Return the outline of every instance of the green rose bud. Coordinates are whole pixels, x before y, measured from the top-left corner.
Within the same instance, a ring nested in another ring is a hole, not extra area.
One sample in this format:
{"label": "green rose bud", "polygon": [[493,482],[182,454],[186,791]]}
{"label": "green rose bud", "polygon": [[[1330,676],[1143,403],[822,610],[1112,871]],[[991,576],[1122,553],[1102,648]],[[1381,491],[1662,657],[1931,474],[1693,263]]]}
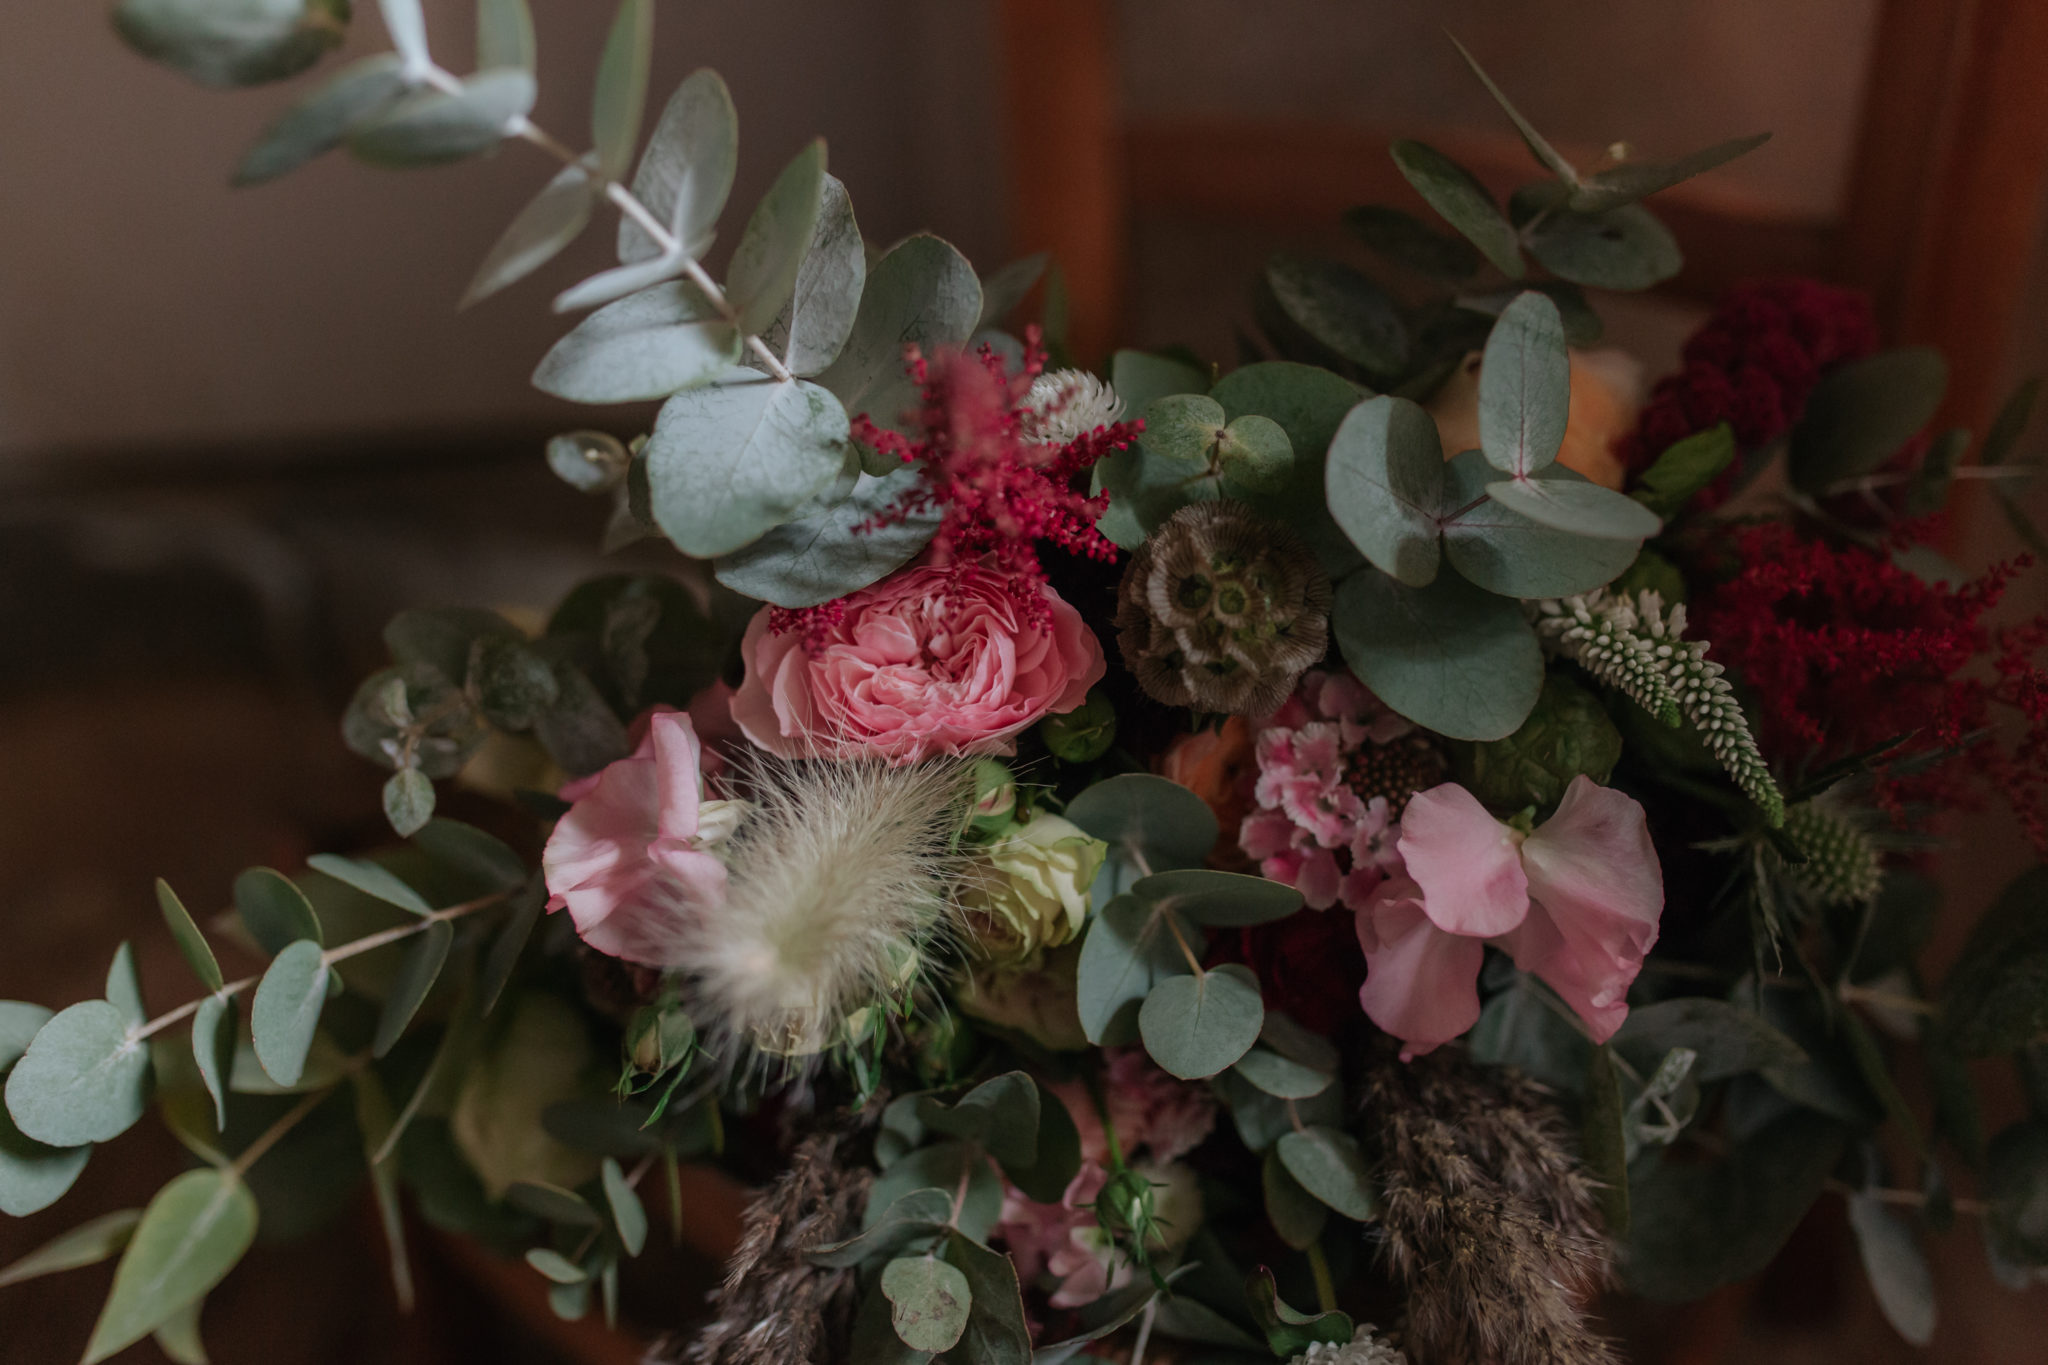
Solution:
{"label": "green rose bud", "polygon": [[980,759],[975,766],[975,803],[970,822],[979,830],[998,829],[1009,823],[1017,804],[1017,788],[1014,776],[1007,766],[993,759]]}
{"label": "green rose bud", "polygon": [[1061,817],[1041,811],[987,847],[959,894],[970,942],[979,957],[998,966],[1037,964],[1045,950],[1067,943],[1079,934],[1088,913],[1090,888],[1105,859],[1108,846]]}
{"label": "green rose bud", "polygon": [[1064,761],[1078,763],[1092,761],[1108,751],[1115,740],[1117,725],[1114,709],[1108,699],[1098,688],[1090,691],[1081,706],[1067,713],[1048,717],[1040,723],[1039,730],[1048,748],[1055,757]]}

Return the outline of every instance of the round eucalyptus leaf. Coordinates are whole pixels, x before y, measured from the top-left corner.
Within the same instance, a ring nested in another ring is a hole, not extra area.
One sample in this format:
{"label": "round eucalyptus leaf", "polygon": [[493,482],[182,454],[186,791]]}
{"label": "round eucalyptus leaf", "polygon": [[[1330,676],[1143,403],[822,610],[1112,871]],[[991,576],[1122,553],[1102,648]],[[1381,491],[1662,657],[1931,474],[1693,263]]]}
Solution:
{"label": "round eucalyptus leaf", "polygon": [[741,334],[716,311],[693,283],[679,280],[658,284],[613,302],[593,313],[551,348],[533,373],[532,384],[544,392],[575,402],[598,404],[654,399],[707,384],[730,367],[741,353]]}
{"label": "round eucalyptus leaf", "polygon": [[1503,506],[1553,530],[1586,537],[1637,543],[1657,534],[1662,528],[1662,519],[1639,502],[1613,490],[1578,477],[1568,477],[1573,471],[1548,469],[1532,477],[1497,481],[1485,485],[1488,495]]}
{"label": "round eucalyptus leaf", "polygon": [[0,1212],[12,1217],[26,1217],[52,1205],[70,1189],[87,1163],[93,1150],[91,1146],[55,1147],[35,1141],[20,1132],[4,1107],[0,1107]]}
{"label": "round eucalyptus leaf", "polygon": [[319,944],[311,940],[299,940],[278,954],[258,984],[251,1011],[251,1031],[255,1054],[264,1072],[277,1084],[288,1087],[297,1084],[304,1068],[328,993],[329,970]]}
{"label": "round eucalyptus leaf", "polygon": [[1216,927],[1244,927],[1280,920],[1302,908],[1303,898],[1298,890],[1263,877],[1201,868],[1187,868],[1156,873],[1136,881],[1130,893],[1150,905],[1167,908],[1196,923]]}
{"label": "round eucalyptus leaf", "polygon": [[1311,1098],[1322,1093],[1334,1083],[1334,1076],[1261,1047],[1254,1047],[1235,1063],[1236,1073],[1263,1092],[1281,1099],[1295,1100]]}
{"label": "round eucalyptus leaf", "polygon": [[850,429],[846,413],[828,390],[804,380],[781,383],[765,380],[679,393],[663,406],[645,449],[654,519],[685,554],[708,559],[738,551],[794,516],[841,473]]}
{"label": "round eucalyptus leaf", "polygon": [[582,1284],[589,1279],[588,1273],[581,1267],[562,1254],[546,1247],[533,1247],[524,1254],[528,1264],[550,1282],[559,1285]]}
{"label": "round eucalyptus leaf", "polygon": [[931,1256],[899,1258],[885,1265],[878,1284],[891,1305],[891,1321],[899,1339],[914,1350],[932,1352],[947,1351],[959,1342],[966,1328],[973,1298],[966,1276],[958,1269]]}
{"label": "round eucalyptus leaf", "polygon": [[238,1175],[212,1167],[187,1172],[170,1182],[151,1200],[117,1267],[111,1292],[96,1322],[83,1363],[94,1365],[146,1336],[219,1283],[253,1243],[258,1221],[257,1201]]}
{"label": "round eucalyptus leaf", "polygon": [[960,1141],[946,1141],[917,1149],[894,1162],[874,1180],[863,1220],[863,1232],[883,1224],[903,1196],[919,1190],[941,1189],[950,1197],[965,1188],[955,1226],[968,1237],[986,1237],[1000,1217],[1004,1188],[1001,1178],[982,1153]]}
{"label": "round eucalyptus leaf", "polygon": [[1369,1171],[1356,1139],[1343,1132],[1326,1126],[1313,1126],[1301,1131],[1290,1132],[1282,1136],[1274,1148],[1282,1166],[1309,1194],[1340,1214],[1355,1221],[1369,1221],[1378,1215],[1378,1200]]}
{"label": "round eucalyptus leaf", "polygon": [[787,164],[751,215],[729,267],[726,285],[727,298],[737,310],[742,333],[763,333],[790,301],[800,269],[815,232],[820,211],[826,162],[825,142],[815,139]]}
{"label": "round eucalyptus leaf", "polygon": [[1369,569],[1349,577],[1338,589],[1332,621],[1342,655],[1355,674],[1391,708],[1425,728],[1458,739],[1498,739],[1512,733],[1526,719],[1540,694],[1544,673],[1540,648],[1518,602],[1483,591],[1450,572],[1423,588],[1409,587]]}
{"label": "round eucalyptus leaf", "polygon": [[1178,359],[1125,348],[1116,352],[1111,360],[1111,387],[1124,404],[1124,417],[1142,416],[1155,399],[1176,394],[1205,392],[1209,385],[1208,377],[1201,368]]}
{"label": "round eucalyptus leaf", "polygon": [[1187,787],[1150,774],[1122,774],[1087,787],[1068,805],[1067,818],[1088,834],[1109,844],[1108,866],[1096,883],[1097,890],[1113,893],[1125,890],[1140,877],[1164,870],[1202,866],[1221,833],[1216,817],[1207,805]]}
{"label": "round eucalyptus leaf", "polygon": [[1565,210],[1548,213],[1530,229],[1529,250],[1545,268],[1567,281],[1589,287],[1628,291],[1646,290],[1677,274],[1683,263],[1682,253],[1668,229],[1640,205],[1627,205],[1601,214],[1586,214]]}
{"label": "round eucalyptus leaf", "polygon": [[1420,406],[1408,399],[1383,395],[1358,404],[1347,414],[1329,445],[1325,488],[1331,515],[1361,553],[1377,568],[1410,586],[1425,586],[1437,576],[1440,556],[1438,514],[1444,479],[1444,462],[1435,421]]}
{"label": "round eucalyptus leaf", "polygon": [[347,143],[352,153],[372,165],[395,167],[418,167],[457,161],[490,149],[506,137],[513,120],[531,112],[536,90],[533,74],[516,68],[481,72],[464,80],[459,91],[447,92],[429,86],[413,90],[352,129]]}
{"label": "round eucalyptus leaf", "polygon": [[[1519,598],[1561,597],[1589,592],[1610,583],[1628,569],[1639,553],[1640,541],[1590,537],[1552,529],[1491,498],[1487,491],[1497,472],[1480,450],[1462,452],[1446,466],[1442,503],[1446,511],[1442,526],[1444,555],[1461,576],[1492,593]],[[1555,464],[1545,471],[1546,482],[1573,482],[1583,477]]]}
{"label": "round eucalyptus leaf", "polygon": [[1214,459],[1228,492],[1250,497],[1283,492],[1293,479],[1293,451],[1284,429],[1276,421],[1256,414],[1246,414],[1229,423],[1217,441]]}
{"label": "round eucalyptus leaf", "polygon": [[912,559],[935,535],[942,514],[932,507],[905,512],[908,496],[922,485],[920,471],[906,467],[882,478],[861,472],[850,494],[773,529],[748,546],[718,559],[713,567],[719,583],[748,596],[786,608],[817,606],[876,582]]}
{"label": "round eucalyptus leaf", "polygon": [[948,242],[926,233],[900,241],[869,271],[852,328],[833,363],[818,375],[818,382],[837,396],[848,413],[865,414],[880,426],[899,428],[905,410],[915,406],[917,393],[904,369],[903,346],[913,342],[927,349],[964,344],[971,335],[981,309],[980,282],[968,260]]}
{"label": "round eucalyptus leaf", "polygon": [[146,1107],[150,1071],[147,1046],[131,1038],[130,1021],[118,1007],[103,1000],[79,1002],[55,1015],[41,1028],[6,1078],[6,1108],[23,1135],[53,1147],[70,1147],[110,1140],[133,1126]]}
{"label": "round eucalyptus leaf", "polygon": [[232,180],[236,186],[249,186],[275,179],[341,144],[355,125],[374,116],[407,89],[402,62],[394,53],[365,58],[342,69],[326,84],[295,105],[272,124],[239,163]]}
{"label": "round eucalyptus leaf", "polygon": [[601,1167],[601,1182],[607,1205],[622,1246],[629,1255],[638,1256],[644,1248],[648,1231],[648,1219],[644,1206],[615,1159],[609,1156],[604,1158]]}
{"label": "round eucalyptus leaf", "polygon": [[550,1222],[571,1227],[596,1228],[604,1221],[597,1211],[578,1193],[564,1187],[541,1181],[515,1180],[505,1189],[505,1201],[516,1207]]}
{"label": "round eucalyptus leaf", "polygon": [[[1207,395],[1185,394],[1158,398],[1143,412],[1145,427],[1136,445],[1149,458],[1175,466],[1184,477],[1208,469],[1214,448],[1228,421],[1220,404]],[[1105,471],[1105,486],[1113,492],[1120,490]]]}
{"label": "round eucalyptus leaf", "polygon": [[1484,348],[1478,383],[1478,423],[1484,456],[1495,467],[1522,479],[1553,463],[1567,428],[1570,394],[1569,360],[1561,315],[1556,305],[1542,293],[1528,290],[1503,309]]}
{"label": "round eucalyptus leaf", "polygon": [[1417,140],[1396,141],[1391,149],[1394,161],[1406,179],[1438,213],[1478,249],[1502,273],[1517,280],[1525,273],[1515,230],[1502,215],[1490,192],[1468,171],[1443,153]]}
{"label": "round eucalyptus leaf", "polygon": [[432,817],[435,805],[435,790],[431,779],[416,768],[402,768],[392,773],[383,786],[381,798],[384,813],[394,832],[403,837],[409,837],[425,825]]}
{"label": "round eucalyptus leaf", "polygon": [[1407,359],[1407,333],[1394,300],[1370,279],[1348,265],[1280,252],[1267,262],[1266,279],[1285,314],[1318,342],[1375,375],[1398,373]]}
{"label": "round eucalyptus leaf", "polygon": [[1139,1012],[1140,1034],[1149,1055],[1166,1071],[1183,1080],[1203,1079],[1225,1070],[1246,1054],[1257,1040],[1264,1012],[1255,975],[1241,964],[1230,964],[1193,975],[1171,976],[1152,988]]}
{"label": "round eucalyptus leaf", "polygon": [[113,18],[121,37],[139,52],[209,86],[239,87],[281,80],[304,70],[345,39],[351,12],[350,0],[122,0]]}
{"label": "round eucalyptus leaf", "polygon": [[269,868],[249,868],[238,876],[233,887],[233,899],[243,926],[264,952],[273,956],[292,942],[302,939],[324,942],[323,932],[313,907],[299,887],[284,875]]}
{"label": "round eucalyptus leaf", "polygon": [[1407,212],[1381,205],[1369,205],[1346,211],[1342,224],[1371,249],[1394,262],[1428,276],[1449,281],[1461,281],[1477,273],[1483,260],[1479,252],[1466,240],[1441,234]]}
{"label": "round eucalyptus leaf", "polygon": [[606,431],[577,430],[552,437],[546,445],[546,458],[551,471],[580,492],[594,494],[610,491],[626,481],[631,463],[631,455],[624,443]]}
{"label": "round eucalyptus leaf", "polygon": [[[678,86],[663,109],[633,179],[633,194],[674,234],[686,255],[698,257],[710,246],[713,229],[729,195],[737,164],[737,115],[728,89],[717,72],[704,68],[692,72]],[[660,257],[660,248],[630,216],[620,216],[617,253],[622,263],[637,263]]]}

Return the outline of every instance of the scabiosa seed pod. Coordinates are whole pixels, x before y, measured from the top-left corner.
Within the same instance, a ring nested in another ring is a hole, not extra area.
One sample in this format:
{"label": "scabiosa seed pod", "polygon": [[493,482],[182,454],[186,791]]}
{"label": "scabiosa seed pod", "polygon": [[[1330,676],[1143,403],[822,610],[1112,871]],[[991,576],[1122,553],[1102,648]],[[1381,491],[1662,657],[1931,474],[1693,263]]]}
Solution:
{"label": "scabiosa seed pod", "polygon": [[1229,500],[1192,504],[1173,514],[1132,557],[1121,580],[1116,621],[1122,655],[1147,694],[1164,703],[1203,711],[1253,715],[1269,714],[1285,700],[1304,671],[1324,657],[1332,586],[1311,551],[1291,530]]}

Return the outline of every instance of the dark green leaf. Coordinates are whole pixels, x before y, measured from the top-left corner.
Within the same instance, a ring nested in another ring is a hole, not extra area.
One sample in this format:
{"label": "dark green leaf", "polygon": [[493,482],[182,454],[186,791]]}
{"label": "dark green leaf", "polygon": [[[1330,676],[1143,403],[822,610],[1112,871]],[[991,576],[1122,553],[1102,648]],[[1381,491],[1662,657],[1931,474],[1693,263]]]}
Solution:
{"label": "dark green leaf", "polygon": [[1456,739],[1498,739],[1512,733],[1526,720],[1540,695],[1544,670],[1536,639],[1517,602],[1479,590],[1454,573],[1441,573],[1427,588],[1408,587],[1377,571],[1363,571],[1339,586],[1332,622],[1345,661],[1365,684],[1394,710],[1426,728]]}
{"label": "dark green leaf", "polygon": [[1315,1245],[1328,1221],[1329,1208],[1309,1193],[1288,1173],[1275,1151],[1267,1151],[1262,1163],[1261,1178],[1265,1212],[1274,1230],[1286,1244],[1300,1251]]}
{"label": "dark green leaf", "polygon": [[953,1211],[952,1192],[940,1188],[911,1189],[878,1210],[871,1195],[869,1207],[873,1212],[864,1231],[856,1237],[813,1247],[804,1252],[806,1261],[827,1268],[849,1268],[887,1256],[893,1256],[922,1239],[932,1238],[945,1229]]}
{"label": "dark green leaf", "polygon": [[1000,1213],[1004,1183],[986,1157],[964,1142],[946,1141],[918,1149],[893,1163],[873,1183],[863,1221],[863,1232],[875,1227],[903,1196],[917,1190],[941,1189],[951,1198],[966,1185],[954,1225],[969,1236],[985,1236],[993,1229]]}
{"label": "dark green leaf", "polygon": [[307,859],[309,868],[376,899],[418,915],[429,914],[433,908],[416,890],[385,867],[367,860],[332,854],[314,854]]}
{"label": "dark green leaf", "polygon": [[1911,1225],[1872,1193],[1862,1192],[1848,1197],[1848,1218],[1855,1231],[1863,1265],[1880,1308],[1889,1324],[1910,1344],[1926,1348],[1931,1342],[1936,1324],[1936,1309],[1931,1271]]}
{"label": "dark green leaf", "polygon": [[802,380],[782,384],[765,380],[680,393],[664,405],[645,449],[655,518],[669,538],[687,554],[706,559],[735,552],[795,515],[842,471],[849,428],[847,414],[827,389]]}
{"label": "dark green leaf", "polygon": [[1502,215],[1491,194],[1469,171],[1427,144],[1410,140],[1395,141],[1391,151],[1398,168],[1431,207],[1476,247],[1498,270],[1512,278],[1519,278],[1525,273],[1516,232]]}
{"label": "dark green leaf", "polygon": [[282,874],[267,868],[249,868],[238,876],[233,886],[233,899],[243,926],[266,954],[275,955],[290,943],[302,939],[324,942],[321,926],[309,901],[301,890]]}
{"label": "dark green leaf", "polygon": [[962,1272],[974,1299],[962,1343],[967,1358],[977,1365],[1031,1365],[1032,1346],[1015,1265],[1008,1256],[964,1235],[957,1233],[946,1241],[945,1255],[947,1262]]}
{"label": "dark green leaf", "polygon": [[2041,376],[2034,376],[2019,385],[1997,412],[1986,435],[1980,454],[1980,462],[1986,465],[2004,465],[2016,447],[2029,422],[2043,383]]}
{"label": "dark green leaf", "polygon": [[1970,1057],[2010,1052],[2048,1038],[2048,868],[2035,867],[2012,881],[1978,922],[1942,989],[1941,1033],[1948,1044]]}
{"label": "dark green leaf", "polygon": [[929,1256],[894,1259],[883,1268],[878,1287],[892,1305],[891,1321],[900,1341],[916,1350],[935,1352],[949,1350],[959,1342],[966,1329],[973,1298],[966,1275],[952,1265]]}
{"label": "dark green leaf", "polygon": [[974,1143],[1006,1166],[1029,1168],[1037,1159],[1036,1143],[1040,1116],[1040,1094],[1037,1084],[1023,1071],[1011,1071],[982,1082],[955,1103],[947,1104],[930,1095],[920,1097],[916,1116],[928,1131]]}
{"label": "dark green leaf", "polygon": [[472,825],[444,818],[431,821],[413,836],[413,843],[428,854],[436,864],[477,887],[479,892],[510,891],[524,885],[528,879],[528,870],[519,856],[500,839]]}
{"label": "dark green leaf", "polygon": [[1138,1025],[1146,1051],[1164,1070],[1183,1080],[1203,1079],[1229,1068],[1256,1043],[1264,1016],[1256,977],[1243,965],[1229,964],[1196,974],[1170,976],[1150,989],[1139,1011]]}
{"label": "dark green leaf", "polygon": [[1308,1193],[1346,1218],[1362,1222],[1377,1218],[1379,1211],[1377,1191],[1356,1139],[1332,1127],[1314,1126],[1282,1135],[1274,1148],[1281,1165]]}
{"label": "dark green leaf", "polygon": [[227,1125],[226,1099],[239,1037],[239,1011],[234,997],[216,993],[202,1000],[195,1011],[190,1039],[195,1062],[205,1088],[215,1103],[215,1127],[224,1132]]}
{"label": "dark green leaf", "polygon": [[1282,251],[1269,259],[1265,277],[1285,313],[1320,343],[1374,374],[1392,374],[1400,370],[1407,358],[1407,334],[1394,300],[1363,274],[1338,262],[1310,259]]}
{"label": "dark green leaf", "polygon": [[1732,428],[1725,422],[1681,440],[1666,448],[1642,475],[1631,495],[1659,517],[1668,518],[1676,514],[1691,498],[1716,480],[1734,461],[1736,452]]}
{"label": "dark green leaf", "polygon": [[1483,257],[1469,242],[1438,233],[1410,214],[1390,207],[1371,205],[1346,211],[1343,224],[1373,250],[1395,262],[1432,277],[1450,281],[1463,280],[1478,272]]}
{"label": "dark green leaf", "polygon": [[1221,832],[1213,812],[1198,796],[1182,785],[1148,774],[1123,774],[1089,786],[1071,801],[1066,817],[1087,833],[1110,844],[1109,868],[1096,884],[1121,893],[1140,877],[1172,869],[1201,867]]}
{"label": "dark green leaf", "polygon": [[1082,1159],[1080,1136],[1072,1116],[1058,1096],[1040,1086],[1037,1133],[1034,1159],[1029,1166],[1005,1165],[1005,1173],[1013,1184],[1029,1198],[1040,1203],[1058,1203],[1079,1169]]}
{"label": "dark green leaf", "polygon": [[537,922],[547,898],[544,885],[537,879],[513,898],[504,923],[486,955],[478,985],[479,1014],[488,1014],[500,997]]}
{"label": "dark green leaf", "polygon": [[373,1055],[381,1059],[396,1045],[436,982],[445,963],[454,937],[453,925],[445,919],[430,923],[406,952],[382,1006],[372,1047]]}
{"label": "dark green leaf", "polygon": [[1572,210],[1587,213],[1598,213],[1629,204],[1736,159],[1769,141],[1770,133],[1764,133],[1727,140],[1687,156],[1663,162],[1627,162],[1589,176],[1571,193],[1568,203]]}
{"label": "dark green leaf", "polygon": [[1220,927],[1244,927],[1272,922],[1300,910],[1304,901],[1299,891],[1261,877],[1201,868],[1190,868],[1154,873],[1135,882],[1129,891],[1148,905],[1164,907],[1197,924]]}
{"label": "dark green leaf", "polygon": [[1292,1357],[1307,1352],[1313,1345],[1348,1346],[1353,1339],[1355,1329],[1351,1318],[1342,1312],[1304,1313],[1294,1309],[1280,1297],[1272,1272],[1261,1265],[1247,1281],[1247,1292],[1253,1316],[1267,1335],[1268,1344],[1275,1355]]}
{"label": "dark green leaf", "polygon": [[109,1297],[95,1326],[83,1361],[89,1365],[112,1356],[167,1322],[181,1309],[212,1289],[236,1264],[254,1239],[258,1220],[257,1202],[238,1175],[211,1168],[187,1172],[166,1185],[149,1204],[120,1261]]}
{"label": "dark green leaf", "polygon": [[981,279],[983,306],[974,330],[978,333],[999,326],[1022,302],[1024,298],[1044,274],[1050,258],[1049,253],[1036,252],[1006,264]]}
{"label": "dark green leaf", "polygon": [[1686,997],[1634,1008],[1612,1041],[1615,1051],[1646,1075],[1669,1050],[1684,1047],[1698,1055],[1691,1075],[1703,1084],[1773,1067],[1797,1067],[1808,1061],[1804,1050],[1756,1013],[1724,1001],[1703,997]]}
{"label": "dark green leaf", "polygon": [[1568,185],[1577,185],[1579,177],[1575,169],[1528,121],[1487,74],[1464,45],[1454,37],[1450,41],[1496,103],[1508,117],[1538,163]]}
{"label": "dark green leaf", "polygon": [[1199,367],[1177,359],[1133,350],[1118,350],[1111,360],[1111,385],[1124,406],[1125,416],[1142,415],[1157,398],[1187,393],[1202,393],[1208,388],[1208,377]]}
{"label": "dark green leaf", "polygon": [[[20,1132],[5,1107],[0,1105],[0,1212],[12,1217],[27,1217],[52,1205],[70,1189],[87,1164],[93,1150],[90,1145],[56,1147],[35,1141]],[[6,1275],[0,1273],[0,1285],[8,1282]]]}
{"label": "dark green leaf", "polygon": [[1834,484],[1870,473],[1895,454],[1932,419],[1946,391],[1947,364],[1940,354],[1929,347],[1908,347],[1885,351],[1834,367],[1815,386],[1791,438],[1787,469],[1794,486],[1804,492],[1817,495]]}
{"label": "dark green leaf", "polygon": [[1619,1075],[1610,1048],[1599,1045],[1591,1054],[1584,1091],[1584,1111],[1581,1127],[1582,1147],[1589,1173],[1597,1184],[1597,1196],[1606,1233],[1620,1241],[1629,1235],[1630,1212],[1625,1111]]}
{"label": "dark green leaf", "polygon": [[1990,1142],[1981,1193],[1988,1206],[1986,1217],[1986,1240],[2008,1260],[2030,1268],[2048,1265],[2048,1122],[2032,1117],[2004,1129]]}
{"label": "dark green leaf", "polygon": [[604,1220],[594,1208],[578,1193],[560,1186],[540,1181],[517,1180],[512,1182],[505,1191],[505,1200],[514,1206],[550,1222],[572,1227],[593,1228],[601,1226]]}
{"label": "dark green leaf", "polygon": [[1529,230],[1529,249],[1541,264],[1563,279],[1588,287],[1627,291],[1646,290],[1677,274],[1684,260],[1675,239],[1663,225],[1641,206],[1630,205],[1601,214],[1589,215],[1568,211],[1552,212]]}
{"label": "dark green leaf", "polygon": [[601,1167],[602,1185],[608,1207],[621,1244],[629,1255],[638,1256],[644,1247],[648,1230],[648,1219],[643,1205],[615,1159],[606,1156]]}

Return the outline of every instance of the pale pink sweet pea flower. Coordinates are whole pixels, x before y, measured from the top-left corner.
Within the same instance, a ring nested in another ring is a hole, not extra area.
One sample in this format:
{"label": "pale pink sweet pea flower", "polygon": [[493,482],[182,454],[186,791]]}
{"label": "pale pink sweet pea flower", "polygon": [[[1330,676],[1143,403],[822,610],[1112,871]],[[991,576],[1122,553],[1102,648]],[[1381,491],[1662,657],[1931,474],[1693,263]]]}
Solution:
{"label": "pale pink sweet pea flower", "polygon": [[1404,1041],[1404,1057],[1426,1052],[1470,1028],[1479,1015],[1476,980],[1486,942],[1501,947],[1524,969],[1544,980],[1581,1016],[1595,1040],[1605,1042],[1627,1017],[1626,994],[1656,938],[1664,899],[1661,871],[1639,803],[1582,775],[1573,779],[1555,813],[1527,836],[1493,817],[1465,788],[1448,783],[1414,795],[1402,813],[1398,848],[1406,873],[1378,886],[1358,915],[1358,929],[1369,967],[1360,1002],[1375,1024]]}
{"label": "pale pink sweet pea flower", "polygon": [[563,788],[572,808],[558,821],[542,855],[550,911],[567,908],[582,939],[600,952],[629,961],[659,966],[677,920],[723,900],[727,886],[724,863],[703,848],[710,836],[729,832],[729,822],[722,817],[708,830],[699,823],[707,804],[728,816],[731,803],[702,803],[702,749],[690,718],[677,710],[660,710],[647,717],[646,734],[633,754]]}

